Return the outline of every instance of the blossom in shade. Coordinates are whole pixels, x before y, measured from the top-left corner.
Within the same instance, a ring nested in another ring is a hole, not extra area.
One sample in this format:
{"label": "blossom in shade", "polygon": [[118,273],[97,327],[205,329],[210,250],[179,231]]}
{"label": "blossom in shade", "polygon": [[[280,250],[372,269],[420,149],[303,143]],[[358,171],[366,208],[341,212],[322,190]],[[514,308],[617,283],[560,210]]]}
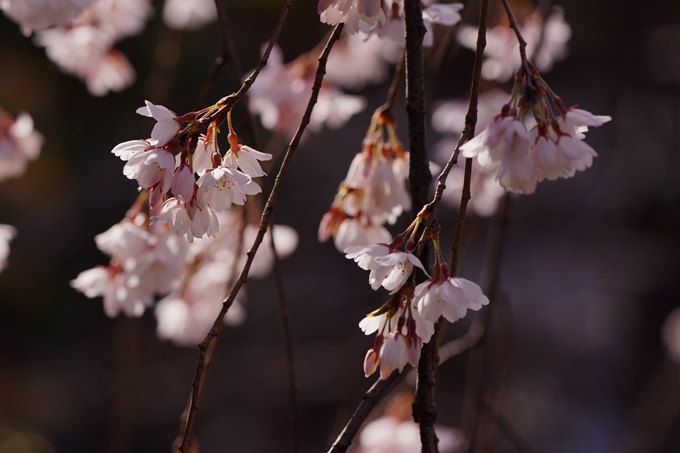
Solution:
{"label": "blossom in shade", "polygon": [[344,23],[348,32],[353,34],[360,31],[367,32],[380,24],[384,24],[386,20],[386,14],[383,8],[383,0],[319,0],[317,11],[320,15],[321,22],[333,25],[340,23]]}
{"label": "blossom in shade", "polygon": [[16,235],[17,232],[15,228],[9,225],[0,224],[0,272],[6,268],[7,264],[7,259],[11,250],[9,245]]}
{"label": "blossom in shade", "polygon": [[[553,8],[551,13],[544,22],[537,12],[530,14],[520,28],[523,37],[527,43],[526,54],[533,57],[536,46],[540,44],[540,50],[534,58],[534,62],[539,70],[543,72],[549,71],[555,62],[564,59],[568,53],[567,43],[571,37],[571,28],[565,20],[563,10],[559,8]],[[506,24],[501,24],[487,30],[487,43],[484,54],[484,60],[482,70],[482,77],[488,80],[495,80],[502,82],[510,80],[520,67],[519,45],[514,31]],[[464,46],[474,50],[476,45],[477,33],[477,28],[469,25],[461,25],[457,37],[458,41]]]}
{"label": "blossom in shade", "polygon": [[95,96],[102,96],[111,91],[120,91],[130,86],[135,81],[135,71],[126,56],[113,48],[115,41],[138,34],[142,31],[153,10],[150,0],[97,0],[76,17],[67,24],[39,31],[35,38],[35,43],[45,48],[48,58],[58,65],[62,71],[74,75],[85,82],[90,93]]}
{"label": "blossom in shade", "polygon": [[25,172],[28,162],[37,158],[44,141],[42,134],[35,130],[32,118],[28,113],[20,113],[16,120],[0,107],[0,181],[8,178],[20,176]]}
{"label": "blossom in shade", "polygon": [[238,168],[244,173],[252,178],[260,177],[267,175],[260,166],[259,161],[268,161],[272,159],[272,155],[267,153],[263,153],[245,145],[238,145],[237,150],[235,151],[230,149],[225,156],[224,159],[226,166],[234,169]]}
{"label": "blossom in shade", "polygon": [[[454,3],[440,4],[430,1],[422,3],[422,14],[423,20],[426,30],[423,40],[423,47],[431,47],[434,40],[433,23],[449,26],[457,24],[461,19],[460,11],[465,7],[462,3]],[[403,2],[388,2],[384,3],[384,7],[390,11],[385,22],[378,25],[371,31],[382,38],[388,38],[402,47],[405,47],[405,15]]]}
{"label": "blossom in shade", "polygon": [[427,280],[416,287],[414,294],[414,304],[422,317],[428,321],[435,322],[443,315],[449,322],[454,322],[465,316],[468,309],[477,310],[490,302],[483,293],[480,287],[475,283],[460,277],[447,277],[442,280],[435,281]]}
{"label": "blossom in shade", "polygon": [[360,32],[353,34],[345,32],[334,46],[327,61],[325,81],[350,90],[358,90],[369,84],[381,83],[389,76],[390,65],[396,63],[401,53],[401,49],[392,41],[379,38],[377,35]]}
{"label": "blossom in shade", "polygon": [[335,235],[334,242],[337,250],[344,250],[351,246],[371,245],[381,243],[391,243],[392,237],[388,231],[383,227],[369,223],[362,218],[345,218],[339,225],[338,230]]}
{"label": "blossom in shade", "polygon": [[0,8],[8,18],[19,24],[24,34],[28,35],[33,32],[57,25],[65,25],[79,14],[93,2],[93,0],[0,0]]}
{"label": "blossom in shade", "polygon": [[163,7],[163,20],[168,27],[175,30],[197,30],[217,19],[217,9],[214,0],[165,0]]}
{"label": "blossom in shade", "polygon": [[[304,54],[292,62],[284,64],[282,52],[278,46],[274,46],[268,62],[249,91],[248,105],[251,112],[259,116],[262,124],[266,129],[274,131],[287,139],[292,138],[296,131],[304,114],[312,89],[316,67],[316,55]],[[366,106],[366,101],[363,97],[347,95],[330,83],[323,83],[318,95],[318,99],[310,119],[309,130],[319,131],[324,125],[331,128],[338,128],[345,124],[353,115],[361,111]]]}

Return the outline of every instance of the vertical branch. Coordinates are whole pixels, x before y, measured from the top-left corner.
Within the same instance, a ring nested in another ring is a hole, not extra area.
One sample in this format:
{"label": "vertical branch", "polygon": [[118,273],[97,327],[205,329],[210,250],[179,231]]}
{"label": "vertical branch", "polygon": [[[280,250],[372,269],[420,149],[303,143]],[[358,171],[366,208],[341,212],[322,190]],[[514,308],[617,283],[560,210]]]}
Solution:
{"label": "vertical branch", "polygon": [[292,342],[290,333],[289,320],[285,295],[281,268],[279,256],[277,252],[274,237],[273,221],[270,230],[270,244],[274,259],[274,276],[276,288],[278,306],[280,325],[282,336],[286,366],[288,386],[290,410],[291,436],[290,443],[291,453],[296,453],[298,450],[299,439],[297,407],[296,399],[297,391],[297,387]]}
{"label": "vertical branch", "polygon": [[[320,58],[310,98],[299,127],[289,146],[269,197],[262,214],[257,234],[253,244],[247,254],[247,259],[237,280],[229,295],[223,302],[223,306],[206,337],[200,344],[195,376],[192,385],[192,402],[180,448],[181,453],[189,453],[188,445],[196,413],[199,407],[200,393],[200,384],[204,371],[206,353],[210,343],[217,338],[222,326],[222,320],[233,303],[241,287],[246,283],[249,271],[258,249],[269,226],[275,201],[288,169],[291,159],[310,120],[312,111],[317,101],[319,92],[325,72],[326,63],[332,46],[338,40],[344,24],[337,24]],[[261,63],[251,76],[246,80],[241,88],[231,99],[240,98],[252,84],[264,64]],[[270,42],[268,49],[269,53],[274,42]],[[293,3],[289,0],[286,5]],[[264,55],[268,57],[267,50]]]}
{"label": "vertical branch", "polygon": [[[426,203],[431,179],[427,155],[426,139],[424,74],[423,49],[422,43],[426,31],[422,17],[422,8],[420,0],[404,0],[406,39],[406,109],[408,120],[410,162],[409,179],[413,212],[418,213]],[[437,412],[434,400],[436,362],[433,357],[438,346],[434,337],[429,343],[423,345],[418,365],[418,378],[413,408],[413,418],[420,426],[420,435],[423,453],[437,453],[437,440],[434,430]],[[427,262],[427,248],[423,248],[420,258],[423,262]],[[438,322],[436,330],[435,338],[441,330],[442,324]],[[416,279],[424,280],[421,274]]]}

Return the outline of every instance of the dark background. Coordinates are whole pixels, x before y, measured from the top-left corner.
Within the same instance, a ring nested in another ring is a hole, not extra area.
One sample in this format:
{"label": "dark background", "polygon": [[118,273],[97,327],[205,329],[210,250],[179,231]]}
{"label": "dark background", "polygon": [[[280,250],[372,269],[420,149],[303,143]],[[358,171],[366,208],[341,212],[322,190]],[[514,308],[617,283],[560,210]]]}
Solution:
{"label": "dark background", "polygon": [[[587,141],[600,153],[592,168],[571,179],[541,183],[535,195],[512,198],[499,277],[502,309],[492,325],[507,328],[513,358],[503,392],[502,414],[538,453],[673,452],[680,451],[680,369],[667,358],[659,333],[666,315],[678,306],[680,194],[680,3],[671,0],[629,1],[557,0],[573,30],[570,55],[545,78],[566,103],[615,118],[612,122],[589,132]],[[134,113],[146,98],[181,113],[190,110],[219,49],[216,26],[182,34],[165,29],[158,10],[143,34],[119,43],[139,74],[135,86],[121,93],[93,99],[79,81],[62,73],[8,20],[0,16],[0,105],[12,113],[27,110],[46,139],[41,155],[21,178],[0,183],[0,222],[15,225],[20,233],[12,245],[9,267],[0,275],[0,453],[167,452],[177,434],[195,366],[196,351],[156,339],[153,309],[140,319],[106,318],[99,299],[89,300],[68,286],[80,271],[106,262],[92,238],[120,220],[136,195],[136,185],[121,174],[122,163],[109,152],[118,142],[148,136],[151,124]],[[296,155],[276,207],[276,222],[294,227],[300,235],[300,246],[282,268],[290,312],[299,394],[301,451],[324,451],[373,379],[362,378],[361,360],[372,341],[357,328],[358,320],[381,304],[383,293],[369,290],[366,273],[316,237],[317,227],[363,138],[372,111],[385,100],[385,84],[362,90],[370,105],[343,129],[311,135]],[[248,282],[247,320],[240,327],[223,329],[194,431],[204,452],[282,452],[288,449],[288,409],[284,360],[272,277]],[[257,65],[260,45],[269,39],[283,2],[271,0],[230,0],[227,5],[243,68]],[[316,45],[330,29],[319,22],[314,0],[297,0],[280,39],[287,61]],[[438,374],[437,401],[442,425],[459,426],[468,354],[444,363]],[[435,89],[436,99],[466,96],[474,53],[462,49],[447,63]],[[467,234],[469,248],[459,275],[478,281],[488,220],[481,220]],[[456,211],[441,212],[446,245],[450,243]],[[234,89],[225,73],[210,96],[213,101]],[[472,315],[447,329],[445,341],[465,333]],[[470,0],[464,17],[474,22],[478,2]],[[500,436],[495,451],[515,451]],[[400,112],[400,135],[406,143],[405,115]],[[431,131],[427,140],[434,145],[438,136]],[[269,136],[260,128],[262,143]]]}

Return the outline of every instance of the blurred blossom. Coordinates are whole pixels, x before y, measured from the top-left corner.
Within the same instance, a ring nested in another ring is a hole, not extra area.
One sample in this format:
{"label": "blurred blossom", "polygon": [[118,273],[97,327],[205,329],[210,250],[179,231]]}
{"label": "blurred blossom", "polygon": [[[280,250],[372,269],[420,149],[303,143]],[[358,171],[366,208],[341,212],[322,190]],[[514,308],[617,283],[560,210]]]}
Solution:
{"label": "blurred blossom", "polygon": [[[249,91],[248,103],[251,112],[259,115],[263,126],[289,139],[294,135],[304,114],[311,94],[316,68],[316,58],[311,54],[304,54],[291,62],[284,65],[282,50],[274,45],[268,62]],[[319,131],[323,125],[335,129],[344,125],[352,116],[365,108],[366,100],[362,97],[345,94],[333,85],[324,81],[318,95],[318,99],[311,116],[309,127],[312,131]]]}
{"label": "blurred blossom", "polygon": [[[546,72],[552,69],[554,62],[564,59],[568,53],[567,43],[571,37],[571,28],[564,19],[564,11],[559,8],[554,8],[543,25],[543,21],[537,13],[530,14],[520,28],[522,35],[527,43],[526,53],[540,71]],[[487,31],[487,43],[484,54],[485,59],[482,70],[482,77],[488,80],[496,80],[503,83],[511,79],[520,67],[519,43],[514,32],[509,26],[504,24],[492,28]],[[464,46],[475,50],[477,36],[477,27],[466,25],[461,25],[457,37],[458,41]],[[535,49],[540,42],[540,48],[538,55],[534,55]]]}
{"label": "blurred blossom", "polygon": [[[359,435],[359,453],[413,453],[421,450],[420,432],[419,425],[413,421],[411,414],[412,409],[413,397],[411,393],[403,392],[396,395],[388,404],[384,415],[365,425]],[[438,441],[438,450],[442,453],[452,453],[464,451],[467,447],[467,443],[461,430],[436,424],[434,428]]]}
{"label": "blurred blossom", "polygon": [[396,63],[401,53],[399,48],[393,41],[381,39],[375,35],[370,35],[360,32],[356,34],[344,33],[341,40],[335,44],[327,62],[327,72],[324,80],[350,90],[358,90],[370,83],[379,83],[385,80],[389,73],[390,64]]}
{"label": "blurred blossom", "polygon": [[670,313],[664,323],[662,331],[662,337],[669,355],[676,362],[680,363],[680,309],[676,309]]}
{"label": "blurred blossom", "polygon": [[6,268],[7,264],[7,260],[10,251],[9,244],[16,235],[16,229],[10,225],[6,225],[0,224],[0,272]]}
{"label": "blurred blossom", "polygon": [[[133,219],[125,219],[95,238],[98,248],[112,257],[108,267],[99,266],[81,273],[70,285],[91,298],[103,296],[106,315],[113,317],[122,311],[129,316],[141,316],[147,307],[151,306],[156,296],[162,297],[155,310],[158,322],[157,333],[160,338],[169,339],[179,345],[193,346],[200,342],[210,329],[235,278],[246,258],[247,247],[251,245],[257,230],[255,226],[246,226],[243,242],[239,244],[242,216],[236,209],[218,214],[223,228],[216,237],[197,239],[190,245],[184,237],[171,231],[165,226],[151,226],[146,215],[140,213]],[[273,226],[274,238],[280,258],[288,257],[297,248],[298,234],[288,226]],[[266,246],[255,256],[250,277],[263,278],[272,270],[274,257]],[[223,322],[232,325],[241,323],[246,315],[241,303],[246,297],[242,289]],[[270,232],[265,235],[264,242],[270,241]]]}
{"label": "blurred blossom", "polygon": [[26,113],[20,113],[16,120],[12,117],[0,107],[0,181],[8,178],[21,176],[25,171],[28,163],[28,161],[37,159],[44,141],[43,136],[33,128],[33,121],[30,115]]}
{"label": "blurred blossom", "polygon": [[177,30],[196,30],[216,20],[217,18],[217,10],[214,0],[165,0],[163,8],[163,18],[165,23],[169,28]]}
{"label": "blurred blossom", "polygon": [[[458,139],[450,134],[458,134],[462,131],[469,104],[469,100],[452,100],[441,103],[434,111],[432,118],[433,128],[440,133],[449,134],[435,144],[435,154],[439,162],[447,162],[455,149]],[[480,217],[489,217],[497,210],[501,199],[505,195],[505,190],[496,180],[494,171],[487,170],[474,159],[472,170],[470,186],[471,196],[469,203],[469,209]],[[475,129],[475,136],[483,131],[508,100],[510,94],[498,89],[494,89],[480,94],[478,101],[478,119]],[[446,180],[446,189],[443,195],[443,201],[451,206],[459,206],[464,179],[464,162],[461,161],[459,165],[453,166]]]}
{"label": "blurred blossom", "polygon": [[[463,4],[459,3],[438,4],[433,1],[427,1],[422,3],[422,11],[423,21],[426,31],[423,41],[423,47],[432,47],[434,39],[432,23],[448,26],[456,25],[461,19],[460,10],[463,10]],[[403,1],[384,2],[383,7],[386,11],[390,11],[387,15],[388,19],[384,24],[379,24],[370,31],[376,34],[382,38],[388,38],[402,47],[405,47],[405,15]]]}
{"label": "blurred blossom", "polygon": [[64,25],[77,16],[94,1],[92,0],[0,0],[0,8],[8,18],[19,24],[24,34],[28,35],[35,31],[41,30],[56,25]]}
{"label": "blurred blossom", "polygon": [[37,45],[45,47],[47,56],[65,72],[78,77],[85,82],[90,93],[96,96],[102,96],[111,91],[120,91],[130,86],[135,81],[135,71],[125,55],[112,49],[115,42],[121,39],[138,34],[142,31],[153,10],[149,0],[98,0],[84,11],[67,26],[51,28],[37,33],[35,40]]}

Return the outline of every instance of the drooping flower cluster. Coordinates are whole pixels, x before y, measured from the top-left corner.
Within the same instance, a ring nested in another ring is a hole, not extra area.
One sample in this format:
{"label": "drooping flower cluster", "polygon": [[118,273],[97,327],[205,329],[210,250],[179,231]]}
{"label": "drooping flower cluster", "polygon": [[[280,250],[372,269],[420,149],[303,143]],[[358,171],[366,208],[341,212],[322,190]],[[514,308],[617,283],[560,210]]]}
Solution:
{"label": "drooping flower cluster", "polygon": [[[544,21],[538,12],[534,11],[527,17],[520,28],[522,35],[527,43],[527,53],[532,59],[539,70],[543,72],[550,70],[555,62],[563,59],[567,56],[568,50],[567,44],[571,36],[571,28],[564,18],[564,11],[559,8],[554,8],[551,13]],[[495,80],[501,82],[507,82],[516,73],[522,64],[519,54],[519,44],[514,32],[506,22],[490,28],[487,32],[487,43],[484,53],[484,60],[482,70],[482,77],[488,80]],[[457,37],[458,41],[464,46],[474,50],[476,45],[478,31],[477,27],[469,25],[461,25]]]}
{"label": "drooping flower cluster", "polygon": [[391,242],[391,236],[383,225],[387,223],[394,224],[403,211],[411,210],[411,200],[404,184],[408,173],[408,153],[403,151],[403,147],[396,134],[396,125],[390,113],[381,108],[373,116],[371,124],[362,145],[362,151],[354,157],[345,179],[341,184],[328,213],[323,216],[318,231],[318,238],[322,243],[333,236],[337,250],[342,251],[348,247],[387,242]]}
{"label": "drooping flower cluster", "polygon": [[102,96],[111,91],[120,91],[130,86],[135,81],[135,71],[126,56],[112,47],[120,39],[140,34],[153,11],[150,0],[97,0],[79,15],[66,25],[48,29],[37,33],[35,41],[38,45],[45,47],[47,56],[65,72],[80,78],[84,82],[92,95]]}
{"label": "drooping flower cluster", "polygon": [[[367,336],[377,331],[376,340],[373,347],[367,352],[364,362],[364,371],[367,378],[380,367],[380,379],[386,379],[395,369],[401,372],[407,363],[416,366],[419,359],[422,344],[429,341],[434,332],[434,323],[442,316],[452,322],[464,317],[468,309],[478,310],[489,302],[477,284],[459,277],[451,277],[442,256],[436,224],[427,233],[434,243],[436,261],[433,268],[433,277],[415,286],[414,269],[418,268],[427,273],[422,263],[413,253],[415,235],[427,212],[426,207],[411,225],[390,244],[381,243],[367,246],[355,246],[345,249],[346,257],[355,261],[362,269],[370,271],[369,283],[375,291],[381,286],[390,292],[391,298],[379,309],[366,316],[358,325]],[[404,241],[410,232],[403,252],[397,249]]]}
{"label": "drooping flower cluster", "polygon": [[[148,190],[152,216],[151,221],[156,226],[167,224],[172,231],[185,236],[190,243],[196,238],[218,236],[220,223],[217,214],[230,209],[232,205],[244,205],[247,196],[259,193],[262,189],[251,179],[265,175],[258,162],[270,160],[272,156],[240,144],[229,119],[229,149],[225,155],[221,156],[217,142],[218,123],[213,122],[208,126],[207,135],[199,135],[200,123],[219,107],[213,107],[179,117],[165,107],[147,101],[146,106],[136,110],[139,114],[154,118],[156,122],[149,139],[124,142],[115,147],[112,152],[126,162],[123,172],[128,178],[137,180],[140,189]],[[180,124],[189,123],[184,129],[180,131]]]}
{"label": "drooping flower cluster", "polygon": [[[233,282],[238,265],[242,265],[246,252],[256,233],[256,226],[243,224],[243,215],[235,210],[219,213],[222,230],[215,238],[199,239],[191,243],[164,225],[156,227],[151,224],[148,214],[142,211],[143,198],[139,199],[131,215],[95,238],[98,248],[112,258],[108,266],[99,266],[82,272],[70,285],[90,298],[103,297],[105,313],[111,318],[122,312],[129,316],[141,316],[148,307],[152,306],[157,297],[162,297],[155,308],[158,336],[163,339],[169,339],[179,345],[193,346],[200,342],[212,325]],[[284,257],[292,253],[297,244],[297,236],[293,229],[277,225],[273,230],[278,252]],[[273,257],[265,252],[257,254],[250,272],[250,277],[261,278],[269,273],[273,264]],[[245,319],[245,311],[241,303],[246,295],[242,290],[223,321],[228,324],[238,324]],[[243,242],[239,242],[244,227]]]}
{"label": "drooping flower cluster", "polygon": [[[249,108],[252,113],[259,115],[262,125],[288,139],[293,137],[304,114],[312,90],[319,48],[301,56],[291,62],[284,64],[281,49],[274,45],[266,67],[262,70],[249,92]],[[365,108],[366,100],[362,97],[345,94],[332,84],[324,81],[318,95],[317,103],[310,117],[309,129],[316,132],[325,126],[336,129],[344,125],[352,116]]]}
{"label": "drooping flower cluster", "polygon": [[[432,125],[435,130],[447,135],[435,145],[435,156],[442,162],[448,161],[454,151],[458,141],[458,135],[452,137],[452,133],[461,134],[466,114],[470,100],[450,100],[442,103],[435,108],[432,117]],[[486,169],[474,160],[472,168],[470,186],[471,198],[468,205],[468,213],[472,212],[481,217],[488,217],[497,211],[501,199],[507,191],[495,180],[495,171]],[[478,117],[475,130],[477,135],[489,125],[493,118],[507,101],[508,93],[498,89],[492,89],[479,95],[478,102]],[[446,191],[444,191],[442,200],[452,206],[459,206],[461,199],[460,195],[464,182],[464,167],[462,163],[452,167],[446,181]]]}
{"label": "drooping flower cluster", "polygon": [[[405,17],[403,0],[320,0],[317,9],[322,22],[333,25],[343,23],[350,34],[365,33],[372,33],[382,38],[386,37],[404,47],[405,43]],[[461,3],[447,4],[438,4],[433,1],[424,1],[422,7],[423,21],[426,28],[423,45],[427,47],[432,45],[434,36],[431,24],[436,23],[448,26],[452,26],[461,20],[460,11],[463,7]]]}
{"label": "drooping flower cluster", "polygon": [[[566,109],[560,100],[549,87],[532,64],[527,63],[518,73],[510,100],[502,108],[500,114],[496,115],[486,129],[461,147],[462,155],[468,158],[474,157],[485,170],[494,172],[499,183],[508,191],[529,194],[534,192],[538,182],[547,179],[568,178],[590,166],[597,153],[582,140],[589,126],[600,126],[612,118],[608,116],[598,116],[577,108]],[[525,113],[530,111],[537,124],[528,130],[523,120]]]}

